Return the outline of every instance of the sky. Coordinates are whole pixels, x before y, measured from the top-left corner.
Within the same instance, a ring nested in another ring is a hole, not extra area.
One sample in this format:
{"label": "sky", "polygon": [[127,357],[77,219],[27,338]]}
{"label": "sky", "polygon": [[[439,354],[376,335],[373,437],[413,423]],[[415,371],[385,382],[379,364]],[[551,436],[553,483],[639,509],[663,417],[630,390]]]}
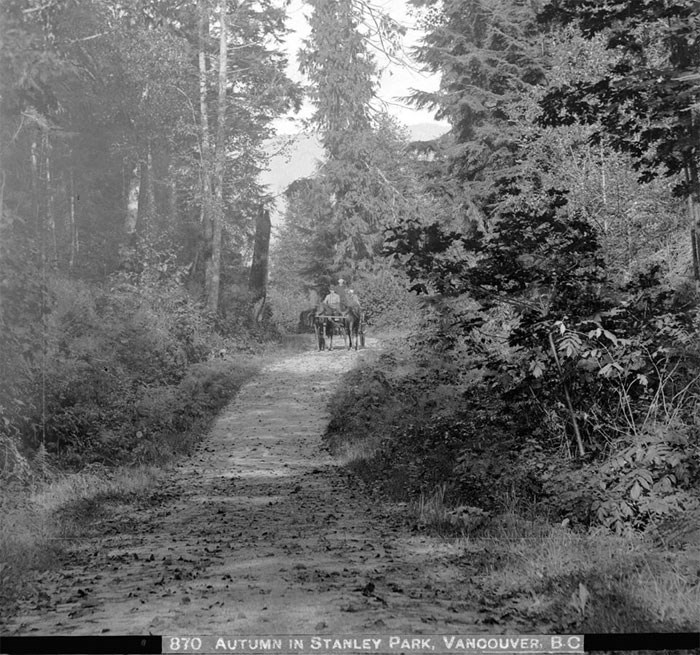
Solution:
{"label": "sky", "polygon": [[[436,90],[439,84],[438,76],[421,72],[414,61],[403,66],[387,61],[386,57],[377,52],[377,62],[384,70],[380,81],[379,96],[386,105],[387,111],[405,125],[413,125],[423,123],[436,123],[433,111],[417,110],[401,102],[398,97],[408,95],[413,88],[425,91]],[[308,34],[308,25],[306,17],[312,9],[302,0],[292,0],[287,10],[288,26],[293,32],[288,36],[287,49],[289,60],[288,75],[295,80],[302,81],[296,57],[302,41]],[[408,49],[420,39],[420,32],[414,29],[415,20],[405,0],[372,0],[372,5],[386,12],[409,30],[404,39],[404,58],[408,59]],[[283,119],[277,122],[277,128],[280,133],[294,133],[300,130],[299,122],[292,119]],[[301,117],[308,117],[311,110],[308,106],[300,113]]]}

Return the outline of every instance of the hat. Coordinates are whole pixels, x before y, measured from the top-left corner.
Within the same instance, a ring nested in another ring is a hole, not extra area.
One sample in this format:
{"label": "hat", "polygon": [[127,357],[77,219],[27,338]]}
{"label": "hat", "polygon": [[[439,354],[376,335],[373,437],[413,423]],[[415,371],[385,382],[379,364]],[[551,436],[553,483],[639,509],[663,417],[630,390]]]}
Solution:
{"label": "hat", "polygon": [[339,278],[338,280],[338,284],[342,284],[346,281],[343,278]]}

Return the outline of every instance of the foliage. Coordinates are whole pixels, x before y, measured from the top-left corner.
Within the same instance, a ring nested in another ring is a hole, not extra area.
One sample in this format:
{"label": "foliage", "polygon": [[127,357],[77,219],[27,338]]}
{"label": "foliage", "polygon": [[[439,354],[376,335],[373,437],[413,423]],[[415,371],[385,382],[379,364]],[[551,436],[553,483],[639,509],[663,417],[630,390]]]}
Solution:
{"label": "foliage", "polygon": [[[354,135],[354,140],[345,142],[341,158],[327,160],[313,177],[295,182],[287,191],[287,208],[279,237],[273,247],[271,283],[291,295],[305,294],[312,288],[321,298],[327,293],[330,285],[340,277],[351,279],[353,284],[365,278],[381,278],[387,285],[387,293],[394,283],[390,275],[382,273],[388,268],[381,258],[384,228],[408,217],[414,217],[428,210],[428,199],[421,194],[405,139],[393,121],[387,119],[366,132]],[[368,284],[362,289],[374,294]]]}
{"label": "foliage", "polygon": [[[55,299],[43,333],[45,354],[14,379],[16,389],[24,389],[21,414],[6,414],[3,433],[19,441],[24,454],[45,447],[50,456],[66,465],[77,467],[95,461],[111,463],[157,460],[186,447],[183,438],[193,426],[204,423],[228,400],[255,367],[210,357],[227,346],[234,351],[235,341],[226,342],[214,333],[212,324],[181,288],[168,282],[136,285],[116,278],[111,288],[96,288],[88,284],[59,280],[52,282],[50,295]],[[14,398],[3,397],[4,406]]]}
{"label": "foliage", "polygon": [[628,444],[620,443],[603,463],[589,464],[577,470],[545,474],[544,493],[556,513],[585,524],[599,523],[619,535],[659,524],[662,520],[698,506],[698,500],[689,491],[697,478],[696,452],[698,447],[687,436],[673,431],[665,424],[656,424],[654,433],[641,434]]}
{"label": "foliage", "polygon": [[317,129],[326,154],[326,160],[312,178],[295,183],[288,191],[289,205],[279,249],[288,269],[293,268],[301,278],[301,286],[325,287],[342,271],[353,271],[371,266],[379,259],[383,228],[414,208],[417,194],[413,172],[407,164],[406,137],[394,120],[374,106],[378,67],[373,48],[391,58],[403,29],[386,14],[367,3],[350,0],[334,0],[330,2],[311,2],[310,35],[300,53],[300,70],[310,80],[310,96],[316,108],[310,123]]}
{"label": "foliage", "polygon": [[[585,80],[551,90],[543,100],[543,121],[553,124],[577,121],[587,123],[598,122],[601,127],[592,135],[595,140],[604,140],[617,150],[630,153],[644,180],[649,180],[659,174],[674,175],[685,170],[695,159],[693,140],[696,129],[691,108],[695,105],[697,93],[698,40],[695,27],[698,18],[696,5],[692,2],[650,2],[636,5],[614,2],[570,2],[564,0],[549,3],[542,12],[542,21],[579,21],[581,31],[588,38],[603,32],[607,47],[618,54],[617,59],[599,79]],[[691,193],[685,181],[677,187],[685,195]]]}
{"label": "foliage", "polygon": [[[671,431],[664,434],[660,451],[645,443],[659,470],[654,473],[629,461],[632,472],[609,461],[609,450],[621,449],[621,439],[651,423],[662,397],[687,421],[690,414],[679,401],[682,396],[697,397],[697,357],[692,342],[697,328],[694,308],[682,286],[675,289],[662,280],[659,265],[622,286],[608,276],[594,227],[575,214],[566,213],[566,195],[551,189],[536,203],[515,184],[502,187],[502,208],[488,233],[447,231],[438,224],[409,222],[389,232],[388,250],[406,270],[416,290],[448,297],[467,295],[478,302],[475,308],[458,313],[448,309],[450,327],[438,341],[452,351],[462,337],[493,381],[493,390],[509,407],[496,410],[496,417],[476,430],[505,434],[521,463],[492,448],[475,458],[472,429],[463,428],[464,447],[456,474],[467,497],[482,497],[488,488],[497,493],[499,474],[486,465],[491,460],[501,472],[509,461],[513,472],[504,475],[526,495],[541,493],[546,459],[564,432],[590,464],[591,477],[579,480],[569,494],[555,494],[554,489],[567,485],[564,474],[548,487],[559,510],[568,502],[570,514],[584,521],[597,520],[619,530],[620,526],[640,528],[672,511],[682,509],[695,474],[684,476],[674,474],[675,466],[686,466],[684,456],[678,460]],[[500,328],[510,350],[485,345],[482,334],[494,308],[499,305],[510,307],[514,318]],[[471,424],[480,411],[471,408]],[[671,428],[668,420],[659,419],[659,424]],[[634,486],[640,478],[647,486]],[[635,479],[633,472],[646,471]],[[572,451],[565,439],[565,452]],[[530,425],[542,426],[533,432]]]}
{"label": "foliage", "polygon": [[[203,389],[184,399],[177,390],[191,369],[228,345],[242,350],[262,339],[242,317],[242,303],[224,305],[220,316],[212,316],[195,301],[201,286],[203,196],[200,172],[209,165],[202,150],[200,89],[207,101],[216,87],[217,22],[212,18],[207,37],[199,43],[197,3],[106,2],[12,0],[1,4],[0,74],[3,87],[0,128],[0,422],[3,444],[27,457],[38,449],[77,466],[96,458],[109,462],[133,459],[139,442],[150,443],[181,432],[215,409]],[[273,119],[299,101],[299,88],[284,75],[286,60],[277,47],[277,37],[284,33],[284,10],[267,1],[253,4],[203,3],[236,14],[223,46],[236,52],[228,68],[233,82],[224,86],[227,104],[205,116],[222,135],[230,158],[217,188],[225,210],[223,282],[228,288],[249,277],[244,258],[252,237],[251,220],[265,196],[256,179],[265,157],[261,144],[270,134]],[[200,81],[196,50],[201,44],[205,73]],[[173,418],[178,406],[186,408],[183,417]]]}
{"label": "foliage", "polygon": [[493,170],[499,172],[516,163],[518,130],[513,127],[518,115],[513,106],[515,99],[531,93],[544,79],[546,63],[538,49],[541,39],[532,3],[503,0],[486,2],[481,0],[455,0],[439,3],[428,0],[414,0],[413,4],[431,9],[426,19],[426,34],[416,51],[417,58],[428,70],[441,74],[440,90],[434,93],[417,92],[412,97],[417,106],[438,107],[437,117],[449,119],[456,144],[449,154],[451,173],[460,180],[472,182],[472,194],[478,186],[487,186]]}
{"label": "foliage", "polygon": [[[3,216],[10,212],[14,217],[3,236],[19,248],[31,243],[34,264],[73,275],[101,281],[118,270],[133,272],[144,255],[142,245],[166,243],[180,266],[190,266],[190,283],[199,280],[200,264],[207,254],[200,246],[203,236],[200,172],[213,162],[204,161],[201,139],[197,59],[191,55],[198,41],[196,3],[142,3],[135,0],[120,2],[118,10],[103,0],[90,3],[52,1],[39,6],[29,0],[13,0],[0,8],[7,36],[0,47],[3,88],[1,140],[2,144]],[[224,217],[224,261],[243,255],[251,241],[253,217],[265,194],[256,179],[264,163],[263,141],[270,135],[273,118],[298,104],[300,90],[284,75],[285,59],[276,46],[276,38],[284,32],[284,11],[269,2],[237,6],[226,46],[236,52],[229,65],[231,79],[224,116],[208,115],[213,128],[222,125],[226,149],[231,153],[221,185]],[[211,96],[216,44],[209,38],[203,45],[207,68],[202,90]]]}
{"label": "foliage", "polygon": [[300,329],[299,322],[300,312],[311,307],[313,303],[309,301],[308,296],[297,290],[289,288],[281,288],[273,284],[268,290],[268,295],[267,299],[270,304],[272,312],[272,319],[282,334],[296,333]]}
{"label": "foliage", "polygon": [[329,217],[332,211],[329,193],[322,179],[310,178],[294,182],[287,190],[287,208],[279,237],[272,246],[271,282],[287,287],[293,279],[297,285],[305,285],[316,286],[324,281],[326,287],[330,282],[329,275],[337,269],[334,261],[335,251],[335,235]]}
{"label": "foliage", "polygon": [[[395,352],[382,353],[346,375],[330,404],[331,420],[324,436],[332,451],[340,456],[347,452],[352,454],[358,445],[362,446],[362,457],[352,458],[352,467],[360,476],[392,498],[404,500],[414,499],[422,493],[429,494],[442,482],[450,483],[458,452],[463,445],[462,432],[464,426],[459,419],[459,408],[464,405],[466,385],[459,384],[465,369],[463,360],[449,352],[444,359],[431,355],[426,362],[416,358],[421,351],[413,339],[408,344],[403,336]],[[424,323],[417,331],[419,341],[430,327]],[[447,495],[449,500],[456,499],[451,490]]]}
{"label": "foliage", "polygon": [[405,330],[417,322],[420,316],[418,304],[415,297],[407,291],[405,278],[397,271],[387,268],[377,267],[373,270],[361,271],[351,283],[356,296],[360,301],[366,317],[367,324],[378,329],[396,329]]}
{"label": "foliage", "polygon": [[371,126],[369,105],[375,94],[377,70],[376,63],[360,30],[363,7],[349,0],[312,0],[310,22],[311,33],[300,53],[300,69],[311,81],[311,98],[316,108],[313,120],[320,130],[324,147],[333,159],[342,157],[338,151],[351,141],[351,135],[362,134]]}

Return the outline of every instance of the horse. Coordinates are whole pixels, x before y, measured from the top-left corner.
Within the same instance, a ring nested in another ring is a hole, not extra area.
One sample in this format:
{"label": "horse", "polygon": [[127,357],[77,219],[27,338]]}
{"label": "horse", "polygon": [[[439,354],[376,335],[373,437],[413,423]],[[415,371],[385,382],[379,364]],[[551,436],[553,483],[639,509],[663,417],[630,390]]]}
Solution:
{"label": "horse", "polygon": [[316,307],[301,311],[299,317],[299,322],[297,330],[300,333],[307,332],[314,327],[314,322],[316,311]]}
{"label": "horse", "polygon": [[346,305],[342,307],[343,324],[348,340],[348,349],[353,349],[353,334],[355,338],[354,349],[358,350],[359,340],[360,342],[359,334],[362,317],[362,312],[359,305]]}
{"label": "horse", "polygon": [[313,324],[317,339],[319,351],[325,350],[327,339],[328,341],[328,350],[333,350],[333,337],[335,333],[335,323],[330,316],[338,315],[335,309],[326,304],[321,303],[314,309]]}

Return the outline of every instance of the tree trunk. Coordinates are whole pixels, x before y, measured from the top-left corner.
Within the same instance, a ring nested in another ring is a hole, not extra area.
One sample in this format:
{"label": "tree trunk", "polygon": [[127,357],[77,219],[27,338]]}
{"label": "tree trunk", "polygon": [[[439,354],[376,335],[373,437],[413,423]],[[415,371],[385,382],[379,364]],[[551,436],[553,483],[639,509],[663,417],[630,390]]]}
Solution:
{"label": "tree trunk", "polygon": [[700,294],[700,245],[699,241],[700,231],[700,187],[698,176],[697,164],[694,163],[689,166],[688,175],[690,183],[690,191],[688,198],[690,225],[691,247],[693,267],[693,273],[696,291],[696,294]]}
{"label": "tree trunk", "polygon": [[700,249],[699,245],[700,231],[700,181],[698,172],[697,149],[698,139],[700,139],[700,128],[695,112],[691,107],[690,114],[690,129],[691,139],[694,146],[685,168],[687,182],[689,186],[688,201],[690,225],[691,248],[696,296],[700,295]]}
{"label": "tree trunk", "polygon": [[167,211],[169,224],[175,226],[178,222],[178,213],[177,192],[177,188],[175,180],[172,173],[169,176],[167,192]]}
{"label": "tree trunk", "polygon": [[57,270],[59,265],[58,256],[58,243],[55,208],[55,202],[51,172],[51,145],[48,132],[44,131],[44,153],[46,204],[46,218],[48,229],[50,230],[51,246],[51,255],[50,259],[53,270]]}
{"label": "tree trunk", "polygon": [[212,226],[211,222],[212,212],[211,152],[207,94],[208,89],[207,78],[207,58],[206,51],[209,34],[209,15],[208,0],[198,0],[199,36],[199,49],[198,53],[199,75],[200,133],[200,174],[201,196],[200,218],[201,228],[200,239],[192,268],[192,274],[196,275],[203,263],[205,293],[208,297],[209,279],[210,275],[209,264],[211,254]]}
{"label": "tree trunk", "polygon": [[256,224],[256,228],[253,257],[249,277],[249,288],[254,303],[266,295],[266,291],[268,268],[268,261],[271,227],[270,214],[268,210],[261,206],[258,213]]}
{"label": "tree trunk", "polygon": [[207,307],[212,312],[218,311],[219,300],[220,275],[222,240],[222,233],[224,210],[224,172],[226,157],[226,98],[227,76],[227,50],[228,40],[227,29],[226,2],[222,0],[220,8],[219,78],[218,85],[217,126],[215,149],[215,164],[214,173],[215,189],[212,218],[212,235],[207,292]]}
{"label": "tree trunk", "polygon": [[40,206],[39,197],[40,193],[39,184],[38,144],[37,143],[36,134],[34,134],[31,141],[30,150],[31,182],[31,192],[32,212],[35,223],[34,227],[37,241],[40,241],[42,234],[40,219]]}
{"label": "tree trunk", "polygon": [[[6,180],[6,176],[3,164],[2,155],[2,144],[0,144],[0,237],[2,237],[2,231],[6,226],[6,215],[4,211],[4,193]],[[10,225],[10,221],[7,221],[7,225]]]}

